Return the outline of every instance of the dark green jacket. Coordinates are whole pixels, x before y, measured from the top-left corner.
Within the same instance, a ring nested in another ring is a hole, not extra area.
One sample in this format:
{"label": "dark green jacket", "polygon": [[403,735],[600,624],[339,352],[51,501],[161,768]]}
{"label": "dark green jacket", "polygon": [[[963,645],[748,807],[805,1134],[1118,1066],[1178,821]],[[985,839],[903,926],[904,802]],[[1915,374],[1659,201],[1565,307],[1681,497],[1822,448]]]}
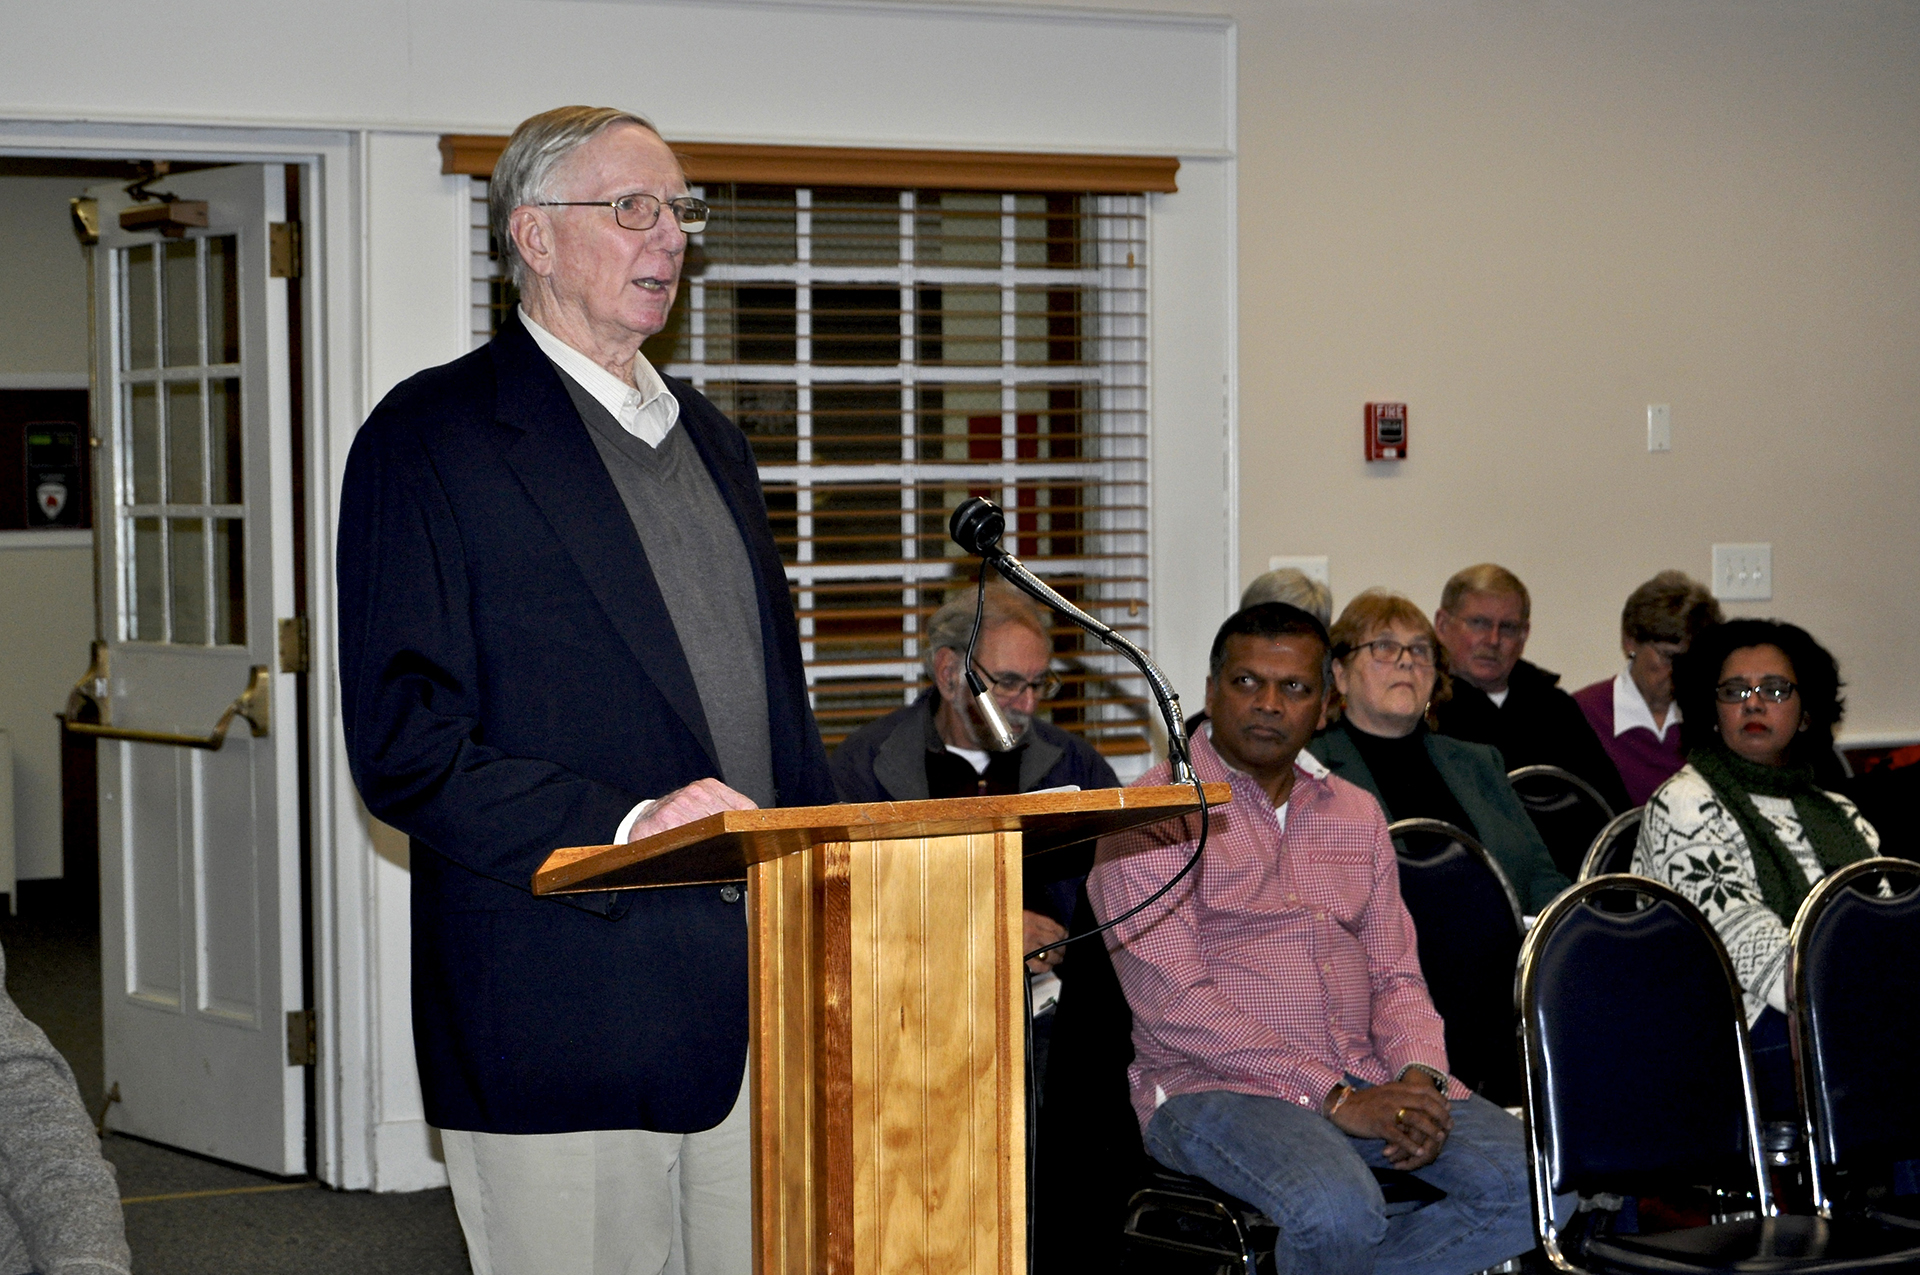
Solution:
{"label": "dark green jacket", "polygon": [[[1427,752],[1452,794],[1474,824],[1480,841],[1486,846],[1505,873],[1528,914],[1533,916],[1570,884],[1554,865],[1549,851],[1507,779],[1498,749],[1428,732],[1425,739]],[[1379,787],[1347,732],[1337,724],[1313,740],[1308,750],[1339,776],[1380,798]]]}

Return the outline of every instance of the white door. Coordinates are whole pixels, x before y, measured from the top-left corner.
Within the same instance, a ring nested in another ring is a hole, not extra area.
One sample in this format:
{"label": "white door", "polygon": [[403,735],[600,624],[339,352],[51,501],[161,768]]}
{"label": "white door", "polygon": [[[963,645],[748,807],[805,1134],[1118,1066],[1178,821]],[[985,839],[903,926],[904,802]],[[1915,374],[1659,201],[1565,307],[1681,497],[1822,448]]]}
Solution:
{"label": "white door", "polygon": [[[281,1175],[306,1169],[304,1069],[289,1063],[288,1012],[303,1009],[294,677],[278,669],[275,616],[292,614],[287,281],[269,277],[269,224],[284,219],[284,168],[252,163],[161,178],[152,187],[182,201],[206,201],[207,224],[175,236],[122,230],[119,213],[134,203],[119,187],[100,187],[96,283],[97,546],[105,680],[99,759],[105,1084],[120,1095],[108,1118],[112,1128]],[[227,728],[217,748],[206,746],[223,715]]]}

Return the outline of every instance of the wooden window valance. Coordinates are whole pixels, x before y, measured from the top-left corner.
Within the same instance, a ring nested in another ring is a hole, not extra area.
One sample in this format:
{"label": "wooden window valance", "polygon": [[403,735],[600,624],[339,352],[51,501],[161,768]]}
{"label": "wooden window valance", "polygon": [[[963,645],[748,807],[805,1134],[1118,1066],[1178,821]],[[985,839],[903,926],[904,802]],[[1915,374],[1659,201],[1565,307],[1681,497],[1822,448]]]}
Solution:
{"label": "wooden window valance", "polygon": [[[1095,193],[1112,194],[1176,192],[1177,157],[756,145],[721,143],[674,143],[673,147],[693,182],[806,186]],[[440,138],[444,174],[489,177],[509,138],[503,135],[447,135]]]}

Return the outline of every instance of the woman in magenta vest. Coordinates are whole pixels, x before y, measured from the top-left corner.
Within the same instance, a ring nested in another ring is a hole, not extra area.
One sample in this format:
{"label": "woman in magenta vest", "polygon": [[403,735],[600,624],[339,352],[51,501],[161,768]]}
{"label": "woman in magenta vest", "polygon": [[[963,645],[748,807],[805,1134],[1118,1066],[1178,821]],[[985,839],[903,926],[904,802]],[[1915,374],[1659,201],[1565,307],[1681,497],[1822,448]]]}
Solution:
{"label": "woman in magenta vest", "polygon": [[1679,707],[1674,702],[1672,660],[1686,651],[1702,627],[1723,622],[1722,611],[1705,586],[1676,570],[1667,570],[1640,585],[1629,597],[1622,612],[1621,639],[1628,666],[1619,675],[1582,688],[1573,696],[1619,772],[1634,806],[1644,805],[1657,788],[1683,765]]}

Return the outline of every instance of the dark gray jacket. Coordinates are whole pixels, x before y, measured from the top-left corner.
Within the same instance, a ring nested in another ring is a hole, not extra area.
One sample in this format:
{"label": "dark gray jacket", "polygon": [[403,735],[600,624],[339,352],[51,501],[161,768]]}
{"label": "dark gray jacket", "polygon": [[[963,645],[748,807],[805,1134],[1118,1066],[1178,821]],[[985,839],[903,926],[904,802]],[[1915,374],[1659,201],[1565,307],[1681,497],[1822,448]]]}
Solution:
{"label": "dark gray jacket", "polygon": [[[930,690],[913,703],[867,725],[842,742],[831,757],[830,770],[841,800],[849,802],[925,800],[930,792],[926,768],[928,751],[945,748],[932,721],[938,693]],[[1084,789],[1120,787],[1119,780],[1106,760],[1083,739],[1036,717],[1020,744],[1019,791],[1024,792],[1071,785]],[[1091,861],[1092,843],[1055,852],[1028,864],[1025,906],[1068,923],[1073,911],[1072,898]]]}

